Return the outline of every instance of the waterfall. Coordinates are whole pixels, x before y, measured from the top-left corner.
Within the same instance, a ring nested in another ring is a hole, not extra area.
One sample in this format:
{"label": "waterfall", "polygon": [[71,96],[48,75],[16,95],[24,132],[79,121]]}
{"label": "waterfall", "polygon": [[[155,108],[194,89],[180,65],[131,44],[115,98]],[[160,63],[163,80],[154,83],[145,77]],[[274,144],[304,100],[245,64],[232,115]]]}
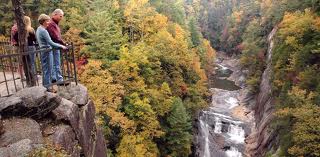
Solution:
{"label": "waterfall", "polygon": [[242,157],[241,151],[240,153],[236,148],[232,147],[231,148],[231,149],[226,151],[226,155],[229,157]]}
{"label": "waterfall", "polygon": [[215,117],[215,125],[214,132],[220,134],[218,133],[222,133],[222,123],[219,117]]}
{"label": "waterfall", "polygon": [[205,123],[201,120],[200,119],[201,131],[203,133],[205,140],[205,142],[204,155],[202,156],[206,157],[210,157],[210,153],[209,142],[209,133],[208,124]]}
{"label": "waterfall", "polygon": [[[212,104],[208,109],[204,110],[200,113],[199,122],[199,136],[197,136],[198,142],[197,147],[197,156],[202,157],[243,157],[245,134],[246,134],[244,128],[243,128],[246,124],[233,116],[233,112],[240,104],[239,97],[241,88],[235,85],[233,81],[228,80],[228,79],[232,73],[232,70],[222,62],[217,64],[216,71],[216,78],[220,78],[220,81],[213,84],[217,85],[209,90],[213,93],[212,98]],[[234,84],[230,84],[231,81]],[[218,83],[221,83],[218,87]]]}

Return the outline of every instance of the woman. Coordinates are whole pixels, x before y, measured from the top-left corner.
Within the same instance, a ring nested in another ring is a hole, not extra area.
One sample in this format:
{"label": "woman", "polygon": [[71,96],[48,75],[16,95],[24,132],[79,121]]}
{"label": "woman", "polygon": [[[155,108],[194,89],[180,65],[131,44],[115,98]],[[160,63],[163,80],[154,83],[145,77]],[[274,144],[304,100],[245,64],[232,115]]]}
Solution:
{"label": "woman", "polygon": [[[36,34],[37,40],[40,48],[59,48],[66,49],[68,48],[64,46],[59,44],[52,41],[47,30],[46,29],[48,26],[50,22],[50,18],[49,16],[45,14],[41,14],[38,19],[38,21],[40,24],[40,25],[37,29]],[[42,52],[41,55],[41,61],[43,73],[43,86],[46,87],[49,92],[57,92],[53,90],[55,89],[51,89],[49,88],[51,81],[51,69],[52,71],[50,64],[50,53],[52,53],[52,51],[48,52]]]}
{"label": "woman", "polygon": [[[35,45],[36,41],[35,32],[31,25],[31,22],[30,17],[26,16],[24,16],[25,29],[27,33],[26,32],[27,40],[27,45],[28,43],[27,51],[29,54],[30,61],[31,65],[31,71],[34,76],[36,74],[35,67],[35,55],[34,51],[36,50]],[[18,41],[18,31],[16,31],[13,36],[14,40],[17,41]]]}

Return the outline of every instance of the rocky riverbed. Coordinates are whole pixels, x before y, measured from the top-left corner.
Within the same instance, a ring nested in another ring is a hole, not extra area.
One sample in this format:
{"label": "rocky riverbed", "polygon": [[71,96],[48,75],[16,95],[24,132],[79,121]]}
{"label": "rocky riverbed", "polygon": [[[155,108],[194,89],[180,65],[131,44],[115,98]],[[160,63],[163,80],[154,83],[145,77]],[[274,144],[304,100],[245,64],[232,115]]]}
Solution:
{"label": "rocky riverbed", "polygon": [[210,79],[210,90],[212,94],[211,104],[209,108],[205,109],[199,113],[199,118],[197,119],[198,129],[195,139],[196,147],[196,151],[195,155],[201,157],[240,157],[245,156],[245,138],[251,133],[251,129],[254,125],[253,113],[249,106],[253,96],[245,84],[246,76],[246,72],[240,68],[238,58],[234,57],[230,57],[221,52],[217,56],[215,71]]}

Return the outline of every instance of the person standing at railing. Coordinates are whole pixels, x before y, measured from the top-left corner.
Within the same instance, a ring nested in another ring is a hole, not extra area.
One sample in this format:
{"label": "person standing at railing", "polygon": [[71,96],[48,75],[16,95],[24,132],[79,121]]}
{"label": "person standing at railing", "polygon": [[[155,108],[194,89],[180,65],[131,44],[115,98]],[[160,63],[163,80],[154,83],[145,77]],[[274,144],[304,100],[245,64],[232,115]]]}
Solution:
{"label": "person standing at railing", "polygon": [[[25,15],[23,19],[25,24],[25,29],[27,33],[27,45],[28,43],[27,51],[29,54],[30,61],[31,67],[31,71],[32,75],[36,77],[35,64],[35,55],[37,55],[33,52],[37,49],[35,48],[36,40],[35,31],[33,27],[32,29],[30,17],[26,16]],[[18,38],[18,31],[17,31],[13,34],[13,38],[15,41],[19,41]]]}
{"label": "person standing at railing", "polygon": [[[38,19],[40,25],[37,29],[36,33],[36,37],[40,48],[58,48],[66,49],[68,48],[63,45],[59,44],[52,41],[47,30],[46,29],[50,23],[50,18],[49,16],[45,14],[41,14]],[[50,56],[52,52],[51,51],[49,52],[42,52],[41,55],[41,61],[43,73],[43,86],[46,87],[49,92],[56,92],[53,88],[49,88],[49,87],[51,83],[51,68],[52,66],[50,64]]]}
{"label": "person standing at railing", "polygon": [[14,37],[14,33],[15,35],[18,31],[17,23],[18,22],[14,21],[14,25],[12,26],[11,31],[10,42],[11,46],[17,46],[17,42],[18,43],[17,41],[19,40],[15,40]]}
{"label": "person standing at railing", "polygon": [[[62,40],[60,26],[59,28],[59,23],[62,19],[64,15],[64,12],[60,9],[55,9],[52,13],[51,20],[47,29],[48,32],[50,36],[53,41],[62,45],[66,45],[66,43]],[[52,61],[53,65],[52,76],[52,83],[58,82],[57,83],[58,85],[62,85],[63,83],[63,78],[61,70],[60,51],[61,50],[53,50],[52,55]]]}

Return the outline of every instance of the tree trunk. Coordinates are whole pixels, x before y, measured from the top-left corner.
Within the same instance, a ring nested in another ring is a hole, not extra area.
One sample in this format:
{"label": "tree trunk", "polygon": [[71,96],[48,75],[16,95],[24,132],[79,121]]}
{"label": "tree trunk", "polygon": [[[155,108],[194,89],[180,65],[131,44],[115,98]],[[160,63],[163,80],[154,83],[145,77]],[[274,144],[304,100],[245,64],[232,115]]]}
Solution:
{"label": "tree trunk", "polygon": [[18,40],[19,47],[19,51],[22,62],[24,72],[26,79],[27,85],[30,86],[34,86],[36,85],[35,76],[36,73],[32,71],[31,61],[29,55],[24,53],[28,52],[27,51],[27,32],[25,28],[24,18],[24,14],[25,14],[21,4],[21,0],[12,0],[12,3],[15,15],[15,19],[17,23],[18,31],[18,36],[19,42]]}

